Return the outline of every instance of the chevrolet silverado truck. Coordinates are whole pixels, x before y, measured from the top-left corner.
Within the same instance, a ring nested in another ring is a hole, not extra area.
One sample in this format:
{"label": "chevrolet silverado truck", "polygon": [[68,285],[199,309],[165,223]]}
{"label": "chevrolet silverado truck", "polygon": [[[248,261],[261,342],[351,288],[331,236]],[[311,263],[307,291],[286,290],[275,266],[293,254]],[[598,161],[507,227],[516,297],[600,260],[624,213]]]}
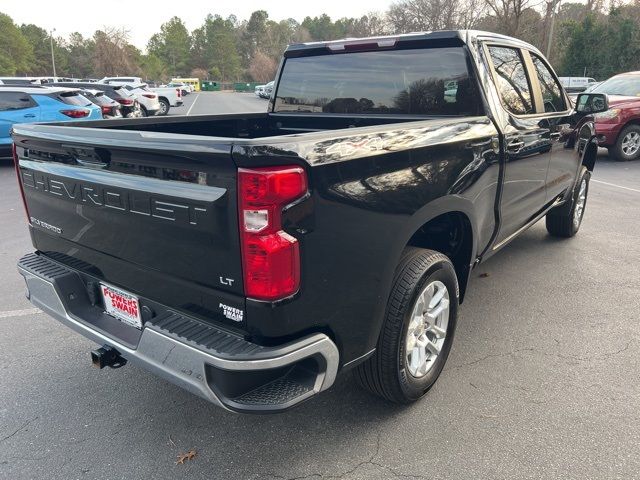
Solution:
{"label": "chevrolet silverado truck", "polygon": [[104,120],[76,124],[16,125],[13,129],[15,163],[35,251],[18,261],[32,304],[101,346],[91,353],[95,367],[120,367],[130,361],[235,413],[283,411],[331,387],[337,376],[353,368],[355,378],[368,390],[393,402],[409,403],[423,396],[439,377],[451,349],[460,304],[464,298],[472,269],[543,217],[550,235],[572,238],[581,225],[597,146],[591,115],[606,109],[606,95],[580,96],[580,111],[573,110],[555,73],[537,49],[516,39],[475,31],[447,31],[291,45],[286,50],[266,113]]}

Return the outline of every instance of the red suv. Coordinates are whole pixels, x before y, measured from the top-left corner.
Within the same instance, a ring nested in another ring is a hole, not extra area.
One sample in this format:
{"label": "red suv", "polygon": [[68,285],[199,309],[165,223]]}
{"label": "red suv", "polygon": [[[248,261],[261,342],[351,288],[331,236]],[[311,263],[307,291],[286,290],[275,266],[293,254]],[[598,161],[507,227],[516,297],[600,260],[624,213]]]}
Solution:
{"label": "red suv", "polygon": [[629,72],[614,76],[593,88],[591,93],[603,93],[608,95],[609,103],[609,110],[595,115],[596,132],[600,146],[608,148],[610,155],[619,160],[634,160],[640,157],[640,72]]}

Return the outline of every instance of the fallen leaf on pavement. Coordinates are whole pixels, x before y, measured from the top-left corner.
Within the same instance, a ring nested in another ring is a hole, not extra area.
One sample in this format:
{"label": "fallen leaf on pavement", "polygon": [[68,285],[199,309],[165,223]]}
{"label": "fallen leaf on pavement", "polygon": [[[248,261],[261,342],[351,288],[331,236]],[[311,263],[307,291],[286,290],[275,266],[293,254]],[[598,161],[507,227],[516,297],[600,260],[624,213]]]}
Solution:
{"label": "fallen leaf on pavement", "polygon": [[196,450],[191,450],[183,454],[179,454],[177,457],[177,461],[175,462],[176,466],[178,464],[184,464],[185,460],[192,460],[197,454]]}

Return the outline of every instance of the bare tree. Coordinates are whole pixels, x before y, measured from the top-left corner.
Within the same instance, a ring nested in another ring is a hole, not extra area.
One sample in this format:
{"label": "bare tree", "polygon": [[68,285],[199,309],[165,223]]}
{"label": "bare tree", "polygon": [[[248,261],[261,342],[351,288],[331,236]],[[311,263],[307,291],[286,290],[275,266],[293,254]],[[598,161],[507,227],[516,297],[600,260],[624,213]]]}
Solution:
{"label": "bare tree", "polygon": [[200,68],[195,68],[191,70],[191,77],[207,80],[209,79],[209,73],[206,69]]}
{"label": "bare tree", "polygon": [[277,64],[275,60],[259,50],[256,51],[251,60],[249,67],[249,73],[255,81],[262,82],[267,82],[272,80],[275,76],[277,68]]}
{"label": "bare tree", "polygon": [[462,28],[472,28],[483,14],[485,10],[484,0],[404,0],[391,6],[387,14],[387,20],[394,32],[399,33],[405,33],[415,31],[423,31]]}
{"label": "bare tree", "polygon": [[354,19],[351,30],[347,35],[358,37],[369,37],[387,34],[384,14],[376,12],[371,12],[361,17]]}
{"label": "bare tree", "polygon": [[[611,2],[607,2],[606,0],[587,0],[585,6],[586,12],[590,12],[597,13],[603,12],[607,6],[611,6],[611,7],[615,6],[616,0],[611,0]],[[607,3],[611,3],[611,5],[607,5]]]}
{"label": "bare tree", "polygon": [[93,61],[94,65],[94,72],[97,76],[106,75],[132,74],[139,73],[140,69],[137,62],[135,48],[129,42],[129,35],[127,30],[123,29],[109,27],[102,30],[97,30],[94,35],[94,40],[95,44]]}
{"label": "bare tree", "polygon": [[478,24],[482,17],[486,15],[487,11],[485,0],[465,0],[460,2],[460,5],[458,11],[458,28],[469,29],[477,28]]}
{"label": "bare tree", "polygon": [[516,36],[520,33],[521,19],[528,9],[534,9],[539,6],[540,0],[485,0],[487,6],[490,14],[495,17],[498,26],[501,32],[507,35]]}

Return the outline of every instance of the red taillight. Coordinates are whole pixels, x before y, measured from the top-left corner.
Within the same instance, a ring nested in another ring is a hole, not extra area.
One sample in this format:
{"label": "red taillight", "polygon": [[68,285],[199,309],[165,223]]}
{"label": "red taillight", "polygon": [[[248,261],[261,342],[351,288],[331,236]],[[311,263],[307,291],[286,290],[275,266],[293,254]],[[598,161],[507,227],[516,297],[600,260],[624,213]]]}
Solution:
{"label": "red taillight", "polygon": [[68,109],[70,110],[62,110],[59,112],[71,118],[84,118],[89,116],[90,114],[90,110],[86,109],[72,109],[74,110]]}
{"label": "red taillight", "polygon": [[299,167],[272,167],[253,169],[239,169],[238,176],[239,215],[245,295],[255,299],[273,301],[287,297],[297,292],[300,284],[300,254],[298,240],[282,230],[281,214],[284,207],[307,193],[307,182],[304,170]]}
{"label": "red taillight", "polygon": [[146,93],[141,95],[143,96],[150,99],[155,99],[157,95],[153,94]]}
{"label": "red taillight", "polygon": [[12,147],[13,158],[17,177],[20,191],[28,223],[30,223],[30,215],[28,209],[21,176],[18,157],[17,153],[17,149],[15,144],[13,144]]}
{"label": "red taillight", "polygon": [[106,115],[112,114],[111,113],[112,107],[110,106],[101,106],[102,113]]}
{"label": "red taillight", "polygon": [[118,100],[121,105],[129,106],[133,105],[134,101],[133,99],[121,98],[123,99]]}
{"label": "red taillight", "polygon": [[181,89],[177,88],[179,89],[176,89],[178,98],[181,98],[182,94]]}

